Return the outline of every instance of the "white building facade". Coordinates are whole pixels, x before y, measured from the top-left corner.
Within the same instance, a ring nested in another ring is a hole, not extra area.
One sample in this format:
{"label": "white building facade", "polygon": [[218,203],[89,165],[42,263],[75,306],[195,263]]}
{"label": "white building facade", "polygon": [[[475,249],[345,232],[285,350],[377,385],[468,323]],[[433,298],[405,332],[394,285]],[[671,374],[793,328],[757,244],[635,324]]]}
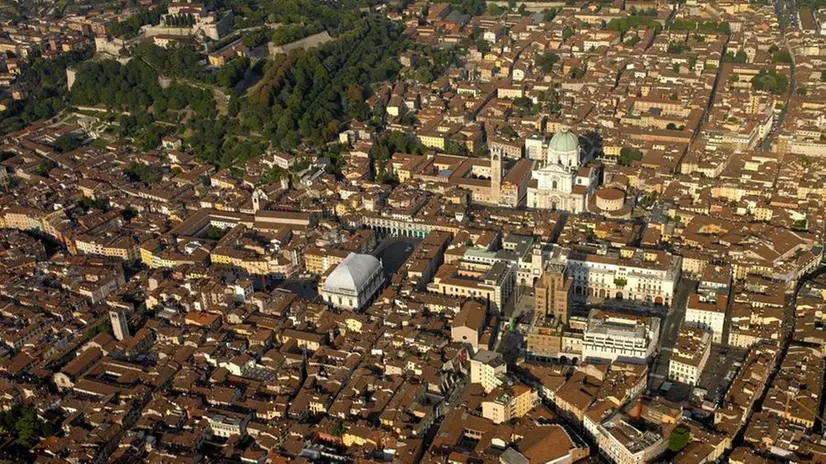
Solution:
{"label": "white building facade", "polygon": [[594,253],[571,252],[568,257],[568,272],[574,283],[574,296],[625,299],[667,305],[671,304],[681,272],[681,257],[669,254],[661,250],[648,250],[627,248],[617,253],[609,253],[598,250]]}
{"label": "white building facade", "polygon": [[689,385],[694,386],[698,384],[701,375],[710,355],[711,349],[711,334],[701,329],[691,328],[685,328],[680,331],[679,336],[670,358],[668,375],[669,379]]}
{"label": "white building facade", "polygon": [[638,317],[615,313],[611,313],[594,309],[589,315],[588,324],[583,336],[583,356],[585,360],[600,361],[639,363],[646,363],[654,353],[659,336],[659,319],[655,317]]}
{"label": "white building facade", "polygon": [[596,171],[592,169],[582,170],[587,160],[580,146],[578,137],[564,126],[561,131],[555,134],[546,146],[542,137],[529,137],[525,143],[525,155],[536,162],[527,193],[527,205],[532,208],[570,211],[574,213],[586,212],[588,194],[592,193],[596,185]]}
{"label": "white building facade", "polygon": [[325,302],[340,309],[357,310],[365,306],[381,289],[384,283],[384,273],[381,261],[371,255],[351,253],[329,274],[322,287],[321,295]]}

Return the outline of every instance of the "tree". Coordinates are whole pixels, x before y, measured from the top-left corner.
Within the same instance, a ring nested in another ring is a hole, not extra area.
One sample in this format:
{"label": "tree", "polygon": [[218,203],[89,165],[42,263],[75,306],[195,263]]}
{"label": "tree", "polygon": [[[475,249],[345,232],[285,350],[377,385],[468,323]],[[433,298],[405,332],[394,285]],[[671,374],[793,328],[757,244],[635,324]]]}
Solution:
{"label": "tree", "polygon": [[668,446],[669,450],[675,453],[679,452],[684,449],[687,445],[689,441],[690,437],[690,430],[686,428],[682,427],[678,427],[674,429],[669,438],[669,444]]}
{"label": "tree", "polygon": [[668,54],[681,54],[688,50],[688,45],[683,42],[670,41],[668,45],[667,50]]}
{"label": "tree", "polygon": [[752,88],[759,91],[765,91],[776,95],[780,95],[787,92],[789,84],[789,80],[787,76],[774,70],[766,70],[764,69],[752,78],[751,81]]}
{"label": "tree", "polygon": [[614,279],[614,283],[616,287],[624,288],[627,284],[627,278],[618,277]]}
{"label": "tree", "polygon": [[347,428],[343,421],[337,421],[333,428],[332,428],[330,433],[334,436],[338,436],[338,437],[342,436],[347,432]]}
{"label": "tree", "polygon": [[449,154],[467,156],[469,152],[468,148],[463,144],[461,144],[452,139],[447,139],[445,145],[444,151]]}
{"label": "tree", "polygon": [[560,60],[560,56],[551,51],[547,51],[547,52],[537,55],[536,59],[536,63],[544,73],[549,73],[552,69],[554,64]]}
{"label": "tree", "polygon": [[42,177],[49,177],[50,171],[56,167],[54,162],[50,160],[42,160],[38,165],[34,172],[38,175]]}
{"label": "tree", "polygon": [[822,82],[826,82],[826,70],[822,71],[821,72],[820,77],[820,81]]}
{"label": "tree", "polygon": [[556,16],[558,12],[558,10],[554,8],[550,9],[545,9],[542,11],[543,17],[543,21],[546,22],[551,22]]}
{"label": "tree", "polygon": [[215,80],[218,85],[230,89],[234,88],[236,84],[243,79],[250,64],[250,60],[246,57],[236,57],[222,67],[216,74]]}
{"label": "tree", "polygon": [[475,43],[476,46],[480,53],[485,54],[489,53],[491,51],[491,47],[489,42],[487,40],[483,39],[478,39]]}
{"label": "tree", "polygon": [[245,46],[251,49],[255,48],[267,42],[268,38],[268,30],[265,28],[261,28],[252,31],[244,35],[242,42]]}
{"label": "tree", "polygon": [[501,7],[498,5],[493,3],[489,3],[487,6],[487,15],[495,17],[500,16],[509,10],[505,7]]}
{"label": "tree", "polygon": [[796,91],[798,95],[802,96],[806,96],[808,92],[806,87],[800,86],[802,87],[798,87]]}
{"label": "tree", "polygon": [[623,147],[620,152],[620,156],[617,162],[621,165],[630,166],[632,162],[638,160],[642,160],[644,154],[638,149],[626,147]]}
{"label": "tree", "polygon": [[630,16],[622,18],[615,18],[608,22],[606,29],[620,32],[621,36],[632,29],[645,28],[653,30],[656,35],[662,30],[662,25],[654,19],[640,16]]}
{"label": "tree", "polygon": [[727,52],[724,56],[722,60],[725,63],[746,63],[748,58],[748,57],[744,50],[740,49],[735,53],[730,52],[732,51]]}
{"label": "tree", "polygon": [[82,137],[74,133],[69,133],[62,135],[56,139],[53,145],[56,150],[62,153],[65,153],[74,150],[82,145],[83,139]]}
{"label": "tree", "polygon": [[155,184],[161,178],[161,174],[157,168],[144,163],[137,162],[133,162],[127,167],[126,174],[132,181],[139,181],[147,185]]}
{"label": "tree", "polygon": [[586,69],[584,68],[576,67],[576,66],[571,69],[570,75],[571,79],[578,79],[584,76]]}
{"label": "tree", "polygon": [[639,35],[632,35],[632,36],[624,41],[624,44],[632,47],[639,43],[642,39]]}
{"label": "tree", "polygon": [[112,36],[128,39],[137,36],[142,26],[147,25],[159,25],[162,14],[166,12],[166,8],[139,9],[138,13],[134,14],[123,21],[117,22],[110,25],[109,30]]}
{"label": "tree", "polygon": [[563,41],[566,41],[574,35],[575,35],[575,31],[571,26],[564,28],[562,32],[562,37]]}
{"label": "tree", "polygon": [[215,240],[215,241],[219,240],[226,234],[227,230],[213,225],[209,225],[203,234],[204,238],[211,240]]}
{"label": "tree", "polygon": [[779,63],[790,64],[793,62],[793,58],[791,54],[788,50],[782,50],[773,54],[772,59],[772,63]]}

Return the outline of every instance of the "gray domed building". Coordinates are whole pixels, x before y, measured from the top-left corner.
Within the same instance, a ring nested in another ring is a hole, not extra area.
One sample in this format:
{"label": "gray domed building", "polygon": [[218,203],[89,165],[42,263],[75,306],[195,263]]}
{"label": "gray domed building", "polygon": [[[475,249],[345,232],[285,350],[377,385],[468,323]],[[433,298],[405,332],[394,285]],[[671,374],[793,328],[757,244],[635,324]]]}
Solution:
{"label": "gray domed building", "polygon": [[368,304],[382,287],[384,282],[383,266],[380,260],[371,255],[350,253],[327,277],[322,286],[321,295],[325,302],[339,309],[357,310]]}
{"label": "gray domed building", "polygon": [[528,187],[527,196],[527,207],[542,209],[563,210],[578,213],[586,211],[588,197],[595,187],[596,181],[596,170],[585,166],[587,160],[580,146],[578,137],[566,127],[562,127],[537,154],[531,180]]}

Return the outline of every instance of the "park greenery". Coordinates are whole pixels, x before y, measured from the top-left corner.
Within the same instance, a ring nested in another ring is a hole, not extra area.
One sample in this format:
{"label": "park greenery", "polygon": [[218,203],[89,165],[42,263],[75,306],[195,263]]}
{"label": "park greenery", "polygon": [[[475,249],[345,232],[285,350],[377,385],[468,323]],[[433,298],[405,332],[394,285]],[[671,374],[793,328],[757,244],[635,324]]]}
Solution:
{"label": "park greenery", "polygon": [[147,25],[158,25],[166,9],[157,7],[158,8],[142,8],[135,14],[130,16],[122,21],[111,23],[109,32],[112,36],[127,39],[132,38],[138,35],[142,26]]}
{"label": "park greenery", "polygon": [[788,50],[784,49],[776,52],[772,56],[772,62],[775,63],[791,64],[793,62],[793,58],[791,54]]}
{"label": "park greenery", "polygon": [[789,79],[785,74],[779,73],[775,70],[762,70],[751,79],[751,85],[753,89],[760,91],[765,91],[777,95],[785,94],[788,90],[789,84]]}
{"label": "park greenery", "polygon": [[644,154],[639,149],[627,147],[623,147],[620,151],[620,156],[618,162],[620,165],[629,166],[635,161],[642,160]]}
{"label": "park greenery", "polygon": [[354,28],[359,20],[358,9],[367,6],[373,6],[377,3],[363,0],[342,0],[335,2],[321,2],[314,0],[208,0],[205,5],[207,9],[226,8],[235,14],[234,26],[238,29],[263,26],[267,24],[311,24],[319,30],[324,29],[333,35],[337,35]]}
{"label": "park greenery", "polygon": [[669,451],[676,453],[682,451],[688,444],[690,437],[690,430],[684,427],[678,427],[674,429],[669,437],[668,446]]}
{"label": "park greenery", "polygon": [[126,175],[132,180],[141,182],[147,185],[155,184],[161,177],[161,172],[156,168],[147,164],[139,162],[133,162],[126,168]]}
{"label": "park greenery", "polygon": [[729,51],[724,55],[722,59],[723,63],[746,63],[748,58],[748,57],[744,50],[741,49],[736,52]]}
{"label": "park greenery", "polygon": [[639,16],[632,16],[628,17],[611,19],[606,26],[607,30],[618,31],[623,36],[629,31],[633,29],[644,28],[653,30],[656,35],[661,31],[662,27],[661,23],[649,17]]}
{"label": "park greenery", "polygon": [[401,68],[396,57],[405,46],[399,26],[381,17],[371,16],[364,19],[355,29],[344,34],[335,41],[309,51],[293,50],[287,55],[280,55],[265,65],[262,80],[249,93],[240,110],[241,125],[248,130],[260,132],[281,142],[281,149],[294,149],[302,142],[319,145],[328,141],[339,132],[344,121],[350,118],[365,120],[370,110],[363,104],[370,84],[393,79]]}
{"label": "park greenery", "polygon": [[213,225],[209,225],[203,234],[205,238],[212,240],[220,240],[228,231],[228,229],[221,228]]}
{"label": "park greenery", "polygon": [[72,90],[71,100],[74,105],[101,106],[111,109],[133,112],[141,112],[152,106],[153,114],[161,115],[169,111],[177,111],[188,109],[202,117],[215,117],[216,111],[212,91],[176,82],[165,88],[161,87],[154,67],[139,59],[132,59],[125,66],[114,60],[89,61],[80,67],[75,85]]}
{"label": "park greenery", "polygon": [[552,69],[554,64],[560,60],[560,56],[550,51],[540,54],[536,58],[536,63],[544,73],[549,73]]}
{"label": "park greenery", "polygon": [[667,47],[667,52],[670,54],[682,54],[689,50],[690,48],[686,43],[682,42],[674,41],[670,41]]}
{"label": "park greenery", "polygon": [[323,27],[317,23],[313,23],[309,24],[289,24],[281,26],[273,31],[271,37],[272,42],[278,45],[284,45],[304,38],[322,31]]}
{"label": "park greenery", "polygon": [[29,69],[17,80],[16,84],[25,94],[26,98],[22,100],[13,100],[8,103],[8,108],[0,114],[0,135],[16,131],[36,121],[52,117],[65,107],[66,103],[64,96],[66,92],[66,68],[81,62],[91,56],[91,50],[66,53],[52,59],[34,58],[31,62]]}
{"label": "park greenery", "polygon": [[83,144],[83,137],[75,133],[68,133],[58,137],[52,145],[58,152],[62,153],[66,153],[76,149]]}
{"label": "park greenery", "polygon": [[680,19],[675,19],[669,26],[670,30],[677,31],[686,31],[702,33],[730,34],[731,32],[730,24],[728,22],[706,21],[700,21]]}
{"label": "park greenery", "polygon": [[13,405],[9,410],[0,412],[0,426],[6,433],[14,437],[14,443],[19,446],[27,450],[33,446],[39,441],[41,437],[46,437],[54,434],[54,429],[51,423],[42,421],[38,416],[37,411],[31,404],[27,403]]}

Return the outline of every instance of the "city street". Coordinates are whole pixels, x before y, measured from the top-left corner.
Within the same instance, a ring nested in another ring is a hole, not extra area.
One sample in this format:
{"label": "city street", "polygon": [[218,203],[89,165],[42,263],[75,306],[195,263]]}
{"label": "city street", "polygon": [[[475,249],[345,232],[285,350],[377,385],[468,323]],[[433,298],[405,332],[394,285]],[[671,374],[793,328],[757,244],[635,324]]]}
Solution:
{"label": "city street", "polygon": [[669,360],[674,345],[677,339],[685,314],[687,301],[690,294],[696,289],[697,281],[686,279],[681,279],[676,290],[671,307],[668,310],[666,317],[661,323],[658,353],[650,371],[649,382],[649,387],[653,390],[659,389],[667,376]]}

